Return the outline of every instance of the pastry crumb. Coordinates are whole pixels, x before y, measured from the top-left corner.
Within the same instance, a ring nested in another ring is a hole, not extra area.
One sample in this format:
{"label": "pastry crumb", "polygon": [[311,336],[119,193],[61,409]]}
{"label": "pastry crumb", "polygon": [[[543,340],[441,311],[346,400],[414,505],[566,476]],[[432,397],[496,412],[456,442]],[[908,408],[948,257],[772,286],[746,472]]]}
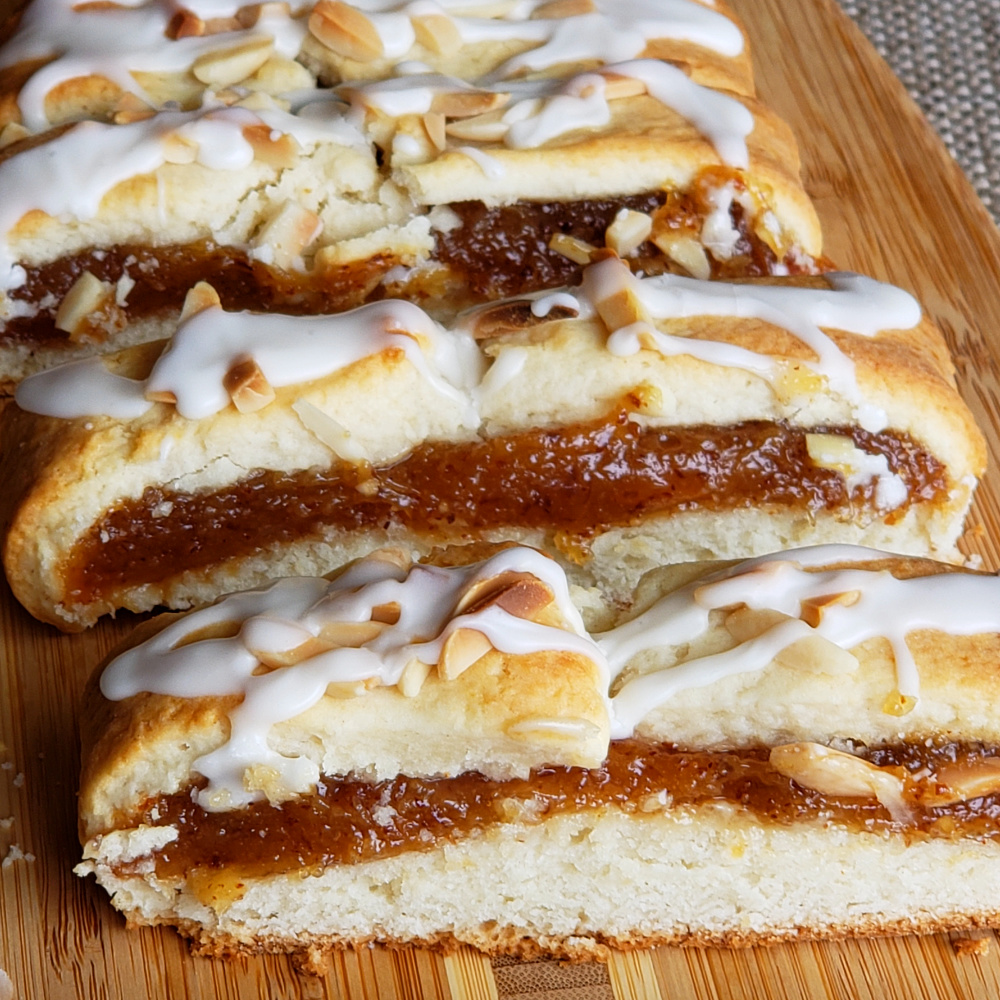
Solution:
{"label": "pastry crumb", "polygon": [[980,956],[985,956],[989,953],[990,947],[990,942],[988,938],[959,938],[951,940],[951,945],[956,955],[961,956],[973,955]]}
{"label": "pastry crumb", "polygon": [[23,851],[21,847],[16,843],[10,845],[3,859],[0,863],[0,868],[5,870],[13,866],[16,861],[24,861],[30,863],[35,861],[35,855]]}

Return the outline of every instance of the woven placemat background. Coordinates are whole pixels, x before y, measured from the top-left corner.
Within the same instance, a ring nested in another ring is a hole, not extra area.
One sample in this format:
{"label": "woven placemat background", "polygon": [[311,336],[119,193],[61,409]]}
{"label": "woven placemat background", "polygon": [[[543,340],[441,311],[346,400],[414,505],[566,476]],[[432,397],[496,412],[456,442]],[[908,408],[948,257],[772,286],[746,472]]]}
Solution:
{"label": "woven placemat background", "polygon": [[840,0],[843,9],[852,17],[903,82],[966,173],[994,220],[1000,223],[1000,0]]}

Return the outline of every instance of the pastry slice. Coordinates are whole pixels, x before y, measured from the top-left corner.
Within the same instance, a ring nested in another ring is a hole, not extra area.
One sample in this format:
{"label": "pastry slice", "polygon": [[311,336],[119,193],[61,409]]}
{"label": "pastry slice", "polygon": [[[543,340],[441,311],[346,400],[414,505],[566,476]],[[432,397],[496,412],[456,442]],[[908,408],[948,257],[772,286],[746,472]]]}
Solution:
{"label": "pastry slice", "polygon": [[741,557],[814,542],[850,541],[950,559],[985,456],[984,442],[954,387],[944,342],[906,292],[859,276],[845,274],[736,285],[667,275],[638,280],[617,257],[589,267],[582,286],[480,308],[444,328],[411,303],[388,300],[329,318],[224,312],[207,285],[191,292],[188,314],[170,345],[156,344],[40,373],[22,382],[4,427],[9,524],[3,560],[13,592],[35,616],[71,630],[119,608],[186,607],[282,574],[323,574],[388,543],[422,555],[510,540],[535,545],[559,558],[576,579],[625,599],[644,571],[667,562]]}
{"label": "pastry slice", "polygon": [[301,115],[278,110],[265,99],[240,106],[165,113],[119,125],[86,121],[14,143],[0,151],[0,185],[5,193],[0,210],[0,386],[7,388],[29,372],[60,361],[167,335],[192,284],[210,279],[229,308],[283,309],[294,312],[333,311],[362,304],[390,268],[425,257],[432,243],[426,220],[415,216],[407,197],[382,176],[372,146],[344,116],[344,106],[331,99],[310,102]]}
{"label": "pastry slice", "polygon": [[337,580],[286,580],[181,617],[151,621],[95,676],[84,702],[79,874],[94,874],[132,924],[173,924],[203,953],[308,952],[372,943],[444,947],[469,944],[495,954],[603,957],[608,949],[672,943],[737,944],[990,926],[1000,921],[1000,846],[998,842],[1000,593],[997,579],[848,545],[779,553],[743,564],[659,570],[645,580],[627,612],[606,607],[594,593],[574,592],[592,624],[584,634],[554,564],[528,550],[508,549],[479,565],[447,569],[364,560]]}

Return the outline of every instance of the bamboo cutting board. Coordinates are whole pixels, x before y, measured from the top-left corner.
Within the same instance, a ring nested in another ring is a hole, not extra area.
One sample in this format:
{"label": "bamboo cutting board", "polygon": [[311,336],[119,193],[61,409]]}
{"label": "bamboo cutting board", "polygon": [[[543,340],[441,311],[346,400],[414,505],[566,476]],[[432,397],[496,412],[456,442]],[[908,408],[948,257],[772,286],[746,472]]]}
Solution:
{"label": "bamboo cutting board", "polygon": [[[90,668],[134,624],[127,615],[81,636],[62,636],[28,618],[0,584],[0,858],[0,961],[19,998],[310,998],[573,1000],[722,998],[880,1000],[1000,997],[1000,944],[991,932],[959,935],[989,944],[986,955],[959,955],[948,937],[794,945],[740,951],[668,949],[617,956],[606,966],[488,961],[468,952],[446,959],[425,952],[368,950],[336,956],[326,977],[303,977],[284,957],[222,962],[193,958],[173,932],[127,931],[101,891],[70,873],[79,853],[75,833],[76,701]],[[732,0],[750,30],[761,96],[790,121],[800,140],[807,189],[816,201],[827,235],[827,254],[839,264],[912,289],[949,337],[966,398],[990,438],[992,467],[980,490],[967,542],[990,569],[1000,568],[1000,237],[969,185],[896,80],[832,0]],[[0,1000],[10,995],[0,975]]]}

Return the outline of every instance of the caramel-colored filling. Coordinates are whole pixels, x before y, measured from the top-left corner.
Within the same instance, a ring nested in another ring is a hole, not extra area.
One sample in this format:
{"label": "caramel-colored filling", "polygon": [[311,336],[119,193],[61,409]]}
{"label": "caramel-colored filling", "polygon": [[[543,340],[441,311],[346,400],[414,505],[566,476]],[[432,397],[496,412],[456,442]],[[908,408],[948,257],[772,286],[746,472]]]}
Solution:
{"label": "caramel-colored filling", "polygon": [[[178,827],[179,837],[154,854],[157,875],[164,878],[182,878],[198,870],[234,870],[247,877],[367,861],[413,850],[430,850],[444,841],[456,841],[508,820],[538,821],[564,813],[613,807],[633,813],[680,810],[721,802],[737,806],[765,822],[781,824],[820,820],[842,824],[855,831],[901,831],[910,837],[1000,837],[1000,795],[989,795],[945,806],[928,807],[920,802],[917,781],[903,781],[912,815],[905,821],[894,820],[876,798],[832,796],[801,786],[772,768],[766,747],[725,752],[693,751],[633,739],[613,742],[606,762],[598,769],[544,767],[525,779],[495,781],[473,772],[450,778],[423,779],[401,776],[380,783],[325,780],[316,793],[273,806],[264,801],[232,812],[208,813],[193,802],[189,790],[146,803],[135,822]],[[921,743],[881,747],[860,753],[877,766],[892,768],[903,778],[952,764],[971,765],[996,752],[978,745]],[[121,874],[133,871],[143,861],[119,867]]]}
{"label": "caramel-colored filling", "polygon": [[[199,281],[207,281],[218,290],[224,309],[317,314],[344,311],[385,295],[381,280],[398,261],[387,256],[309,271],[286,271],[263,264],[239,248],[203,242],[181,246],[148,247],[127,245],[89,250],[26,269],[26,283],[11,292],[11,298],[36,306],[37,314],[7,320],[0,340],[24,342],[64,341],[68,335],[53,326],[58,305],[84,271],[114,285],[125,275],[134,283],[122,305],[112,305],[84,335],[99,342],[131,320],[180,309],[187,291]],[[398,290],[413,298],[446,298],[449,308],[579,282],[583,267],[548,246],[552,236],[562,232],[599,248],[605,246],[604,232],[623,206],[654,215],[660,228],[681,231],[697,238],[709,206],[706,195],[713,183],[740,183],[735,173],[706,171],[692,192],[683,194],[658,192],[624,198],[556,203],[522,202],[492,209],[476,201],[451,204],[463,224],[437,237],[436,260],[448,266],[449,279],[418,273]],[[739,203],[730,212],[740,237],[732,258],[722,262],[709,257],[714,278],[745,277],[774,274],[776,253],[752,231]],[[679,269],[649,241],[629,263],[648,274]],[[789,274],[803,271],[802,262],[791,254],[782,263]]]}
{"label": "caramel-colored filling", "polygon": [[[730,427],[643,428],[622,412],[616,418],[552,429],[536,429],[483,441],[423,444],[391,466],[370,470],[345,465],[290,474],[260,471],[224,490],[192,495],[150,486],[139,500],[122,503],[100,518],[74,549],[67,572],[71,601],[90,601],[125,587],[161,581],[181,573],[261,552],[272,546],[320,536],[324,531],[405,528],[436,544],[459,543],[491,530],[538,529],[550,533],[567,552],[585,553],[586,541],[609,528],[634,524],[649,516],[684,511],[747,508],[797,509],[808,511],[873,508],[875,483],[857,486],[849,495],[839,472],[814,466],[807,451],[805,430],[780,423],[750,422]],[[905,436],[889,432],[874,434],[853,427],[827,430],[850,438],[865,452],[886,455],[889,467],[906,485],[910,503],[935,499],[947,489],[942,465]]]}
{"label": "caramel-colored filling", "polygon": [[65,340],[68,335],[53,326],[59,302],[83,273],[88,271],[101,280],[115,285],[124,275],[133,282],[122,306],[112,305],[100,322],[84,334],[99,342],[131,320],[181,309],[187,291],[200,281],[208,281],[219,294],[224,309],[231,311],[244,310],[298,314],[331,313],[357,307],[373,296],[383,275],[399,261],[382,255],[333,268],[319,268],[309,272],[289,272],[263,264],[238,248],[204,242],[181,246],[150,247],[126,245],[86,251],[26,269],[27,280],[10,294],[11,298],[38,306],[36,316],[11,318],[4,325],[2,340],[36,342]]}

